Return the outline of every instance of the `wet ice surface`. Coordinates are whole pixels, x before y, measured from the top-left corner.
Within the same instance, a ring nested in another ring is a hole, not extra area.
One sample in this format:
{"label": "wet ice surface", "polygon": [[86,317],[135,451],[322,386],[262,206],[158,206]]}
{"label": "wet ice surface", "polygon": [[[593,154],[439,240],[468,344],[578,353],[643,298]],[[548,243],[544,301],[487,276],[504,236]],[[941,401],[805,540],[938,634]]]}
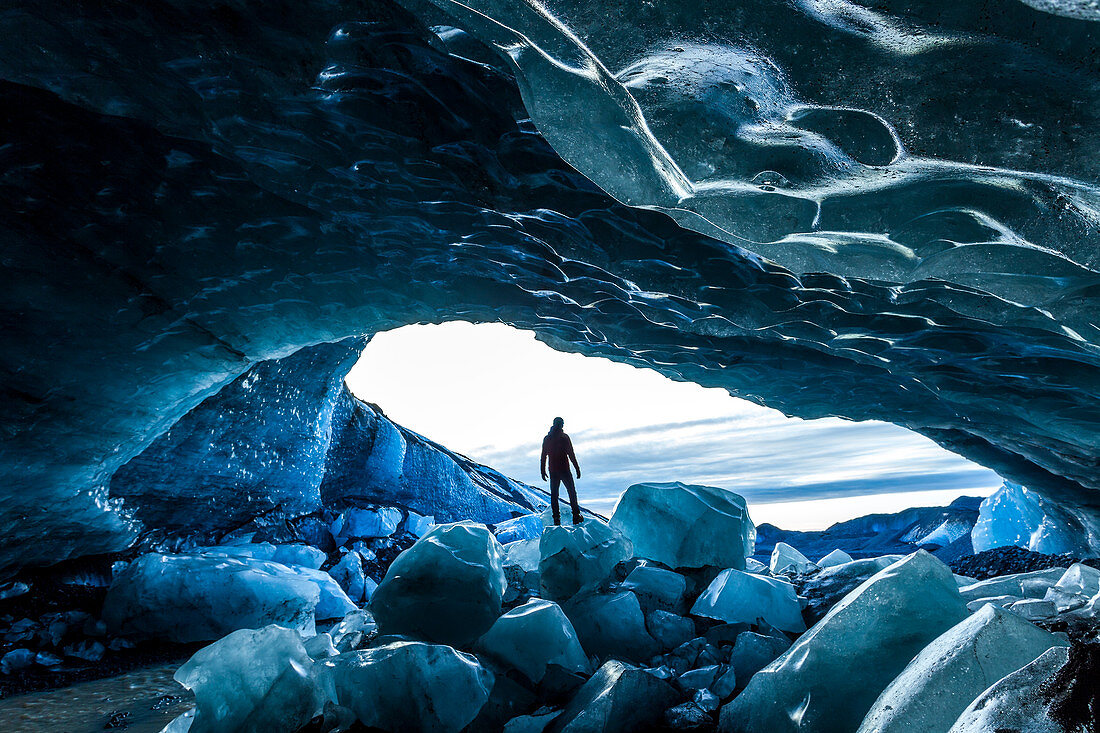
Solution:
{"label": "wet ice surface", "polygon": [[0,700],[0,730],[11,733],[102,733],[108,722],[126,723],[126,733],[157,733],[170,721],[194,705],[193,696],[172,678],[178,664],[154,666],[129,672],[116,677],[80,683],[66,688],[13,697]]}

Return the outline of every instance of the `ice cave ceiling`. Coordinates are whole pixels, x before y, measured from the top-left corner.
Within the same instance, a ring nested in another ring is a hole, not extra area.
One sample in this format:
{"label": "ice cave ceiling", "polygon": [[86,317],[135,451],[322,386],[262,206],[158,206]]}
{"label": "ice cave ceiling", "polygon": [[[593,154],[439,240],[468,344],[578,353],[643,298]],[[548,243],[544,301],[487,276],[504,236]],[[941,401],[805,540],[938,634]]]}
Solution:
{"label": "ice cave ceiling", "polygon": [[0,225],[3,231],[2,465],[0,567],[121,548],[134,534],[126,503],[108,490],[111,474],[193,407],[254,364],[312,345],[415,322],[500,321],[535,330],[552,346],[647,366],[805,417],[873,418],[902,424],[1063,503],[1100,534],[1100,26],[1087,7],[966,0],[862,4],[840,0],[618,3],[558,0],[542,8],[515,0],[394,4],[388,1],[9,3],[0,13]]}

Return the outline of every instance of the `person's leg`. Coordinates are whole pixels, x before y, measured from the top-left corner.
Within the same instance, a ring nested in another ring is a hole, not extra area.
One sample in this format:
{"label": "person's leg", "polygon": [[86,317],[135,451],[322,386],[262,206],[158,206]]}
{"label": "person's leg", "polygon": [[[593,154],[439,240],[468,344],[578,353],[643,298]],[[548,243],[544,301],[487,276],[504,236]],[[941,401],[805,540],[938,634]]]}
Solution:
{"label": "person's leg", "polygon": [[561,475],[555,472],[551,471],[549,475],[550,481],[551,506],[554,525],[560,525],[560,513],[558,503],[559,487],[561,479]]}
{"label": "person's leg", "polygon": [[574,479],[571,473],[567,471],[562,477],[568,492],[572,512],[573,524],[580,524],[583,520],[580,509],[575,486]]}

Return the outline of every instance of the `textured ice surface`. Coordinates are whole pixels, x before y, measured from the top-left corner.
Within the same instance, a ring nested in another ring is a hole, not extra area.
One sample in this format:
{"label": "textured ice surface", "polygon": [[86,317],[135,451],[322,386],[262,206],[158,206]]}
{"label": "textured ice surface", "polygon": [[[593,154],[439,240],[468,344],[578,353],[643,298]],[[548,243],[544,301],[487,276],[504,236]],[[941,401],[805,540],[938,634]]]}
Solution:
{"label": "textured ice surface", "polygon": [[277,546],[271,559],[275,562],[287,565],[295,565],[318,570],[327,558],[326,554],[317,548],[306,544],[286,544]]}
{"label": "textured ice surface", "polygon": [[1044,599],[1054,602],[1059,611],[1071,609],[1085,604],[1100,592],[1100,570],[1080,563],[1075,563],[1063,574],[1055,584],[1046,591]]}
{"label": "textured ice surface", "polygon": [[331,525],[330,530],[337,544],[341,545],[351,538],[366,538],[389,537],[396,532],[403,519],[403,514],[399,508],[381,506],[373,508],[364,508],[354,507],[341,512]]}
{"label": "textured ice surface", "polygon": [[640,603],[645,610],[660,609],[673,612],[681,612],[685,610],[684,603],[687,590],[687,579],[678,573],[653,566],[638,566],[629,573],[619,588],[632,591],[638,598]]}
{"label": "textured ice surface", "polygon": [[791,646],[787,639],[747,631],[738,635],[730,657],[730,661],[742,686],[757,672],[772,662]]}
{"label": "textured ice surface", "polygon": [[366,578],[364,574],[362,560],[359,554],[354,551],[348,551],[343,556],[328,572],[337,582],[353,602],[359,603],[363,601],[366,590]]}
{"label": "textured ice surface", "polygon": [[1069,644],[1010,612],[988,605],[940,636],[923,649],[878,697],[859,729],[859,733],[907,733],[915,730],[924,733],[946,733],[972,700],[997,681],[1030,663],[1050,648]]}
{"label": "textured ice surface", "polygon": [[435,527],[394,560],[370,600],[370,608],[383,634],[409,634],[440,643],[459,645],[470,643],[487,631],[500,614],[502,598],[506,585],[502,564],[504,550],[484,525],[464,521]]}
{"label": "textured ice surface", "polygon": [[535,539],[539,538],[543,529],[543,521],[539,514],[527,514],[495,524],[494,531],[500,544],[506,544],[517,541]]}
{"label": "textured ice surface", "polygon": [[[304,0],[282,13],[249,4],[213,18],[202,3],[95,5],[23,1],[2,16],[0,71],[8,170],[19,171],[3,200],[5,350],[1,357],[4,484],[2,566],[120,548],[134,531],[108,490],[110,476],[193,408],[257,364],[306,347],[416,322],[499,320],[534,330],[555,347],[607,356],[743,395],[800,416],[896,420],[1083,513],[1097,487],[1096,180],[1097,70],[1095,25],[1009,1],[991,15],[981,4],[860,6],[764,0],[752,6],[659,0],[631,12],[609,13],[589,0],[553,0],[548,10],[561,25],[522,2],[444,3],[449,19],[418,6],[424,25],[446,22],[502,42],[506,60],[480,53],[460,30],[437,37],[391,3],[371,0],[353,14],[342,4]],[[425,458],[423,442],[380,428],[377,413],[349,405],[335,458],[348,468],[329,484],[335,491],[381,492],[363,478],[377,475],[411,497],[446,498],[482,484]],[[622,202],[673,207],[683,221],[707,222],[714,239]],[[485,478],[482,508],[505,503],[509,490]],[[600,190],[562,160],[563,155],[607,188]],[[139,489],[125,505],[158,498]],[[171,491],[163,506],[179,508],[181,494]]]}
{"label": "textured ice surface", "polygon": [[473,720],[489,697],[494,677],[475,657],[446,646],[402,641],[366,650],[347,653],[317,662],[319,683],[332,700],[352,710],[362,724],[394,733],[413,731],[457,732]]}
{"label": "textured ice surface", "polygon": [[771,554],[769,568],[772,573],[804,573],[814,568],[813,563],[793,547],[786,543],[780,542],[775,545]]}
{"label": "textured ice surface", "polygon": [[842,565],[853,561],[853,558],[847,553],[839,549],[835,549],[819,560],[816,565],[821,568],[827,568]]}
{"label": "textured ice surface", "polygon": [[590,671],[588,660],[571,623],[559,606],[552,602],[539,599],[534,599],[501,616],[477,643],[478,652],[489,656],[521,672],[534,683],[541,681],[549,664],[555,664],[567,670],[578,672]]}
{"label": "textured ice surface", "polygon": [[662,610],[656,609],[645,614],[645,625],[648,632],[663,650],[671,650],[690,640],[695,637],[695,625],[692,619]]}
{"label": "textured ice surface", "polygon": [[540,539],[540,582],[543,595],[548,599],[564,601],[581,592],[592,590],[607,580],[616,564],[631,557],[633,552],[631,542],[618,531],[595,519],[589,519],[578,525],[546,526]]}
{"label": "textured ice surface", "polygon": [[1056,568],[999,576],[962,586],[959,591],[964,600],[968,602],[983,598],[989,598],[1005,595],[1012,595],[1031,598],[1043,598],[1048,588],[1052,587],[1065,575],[1067,568]]}
{"label": "textured ice surface", "polygon": [[565,604],[564,609],[569,617],[585,651],[604,660],[609,657],[638,662],[647,660],[659,651],[658,645],[647,629],[645,618],[636,596],[628,590],[613,594],[599,594],[578,596]]}
{"label": "textured ice surface", "polygon": [[547,733],[629,733],[657,728],[665,710],[677,702],[677,694],[670,684],[642,670],[619,661],[612,660],[605,663],[578,691],[565,708],[561,716],[553,721],[546,729]]}
{"label": "textured ice surface", "polygon": [[797,731],[801,733],[850,733],[857,728],[878,695],[924,647],[968,615],[950,570],[939,560],[921,550],[876,573],[836,605],[780,657],[755,675],[743,692],[721,710],[720,731],[746,733]]}
{"label": "textured ice surface", "polygon": [[1051,719],[1047,714],[1047,704],[1038,687],[1064,666],[1068,658],[1068,650],[1061,645],[1047,651],[1028,665],[996,682],[976,698],[960,715],[951,727],[949,733],[1000,733],[1004,731],[1020,731],[1028,733],[1064,733],[1064,727]]}
{"label": "textured ice surface", "polygon": [[783,580],[731,569],[722,571],[699,597],[691,609],[691,614],[720,620],[730,623],[757,623],[764,622],[785,631],[800,632],[806,629],[801,613],[801,609],[793,585]]}
{"label": "textured ice surface", "polygon": [[744,499],[731,491],[713,487],[676,483],[649,483],[633,485],[621,496],[611,519],[611,526],[630,538],[637,556],[661,562],[673,568],[712,566],[744,569],[745,558],[753,553],[755,533]]}
{"label": "textured ice surface", "polygon": [[103,619],[114,632],[186,642],[218,639],[238,629],[258,628],[274,623],[311,635],[314,631],[315,613],[321,598],[321,589],[317,582],[293,569],[275,563],[237,558],[146,554],[131,564],[112,584],[104,604]]}
{"label": "textured ice surface", "polygon": [[1067,554],[1079,556],[1091,554],[1087,533],[1078,520],[1051,501],[1028,489],[1007,481],[1000,489],[981,502],[979,517],[971,533],[974,550],[978,552],[997,547],[1018,546],[1032,551],[1050,555]]}
{"label": "textured ice surface", "polygon": [[193,733],[292,733],[321,711],[323,697],[312,675],[312,661],[296,631],[272,625],[261,629],[236,631],[195,653],[175,674],[175,679],[195,694],[196,714],[189,730]]}

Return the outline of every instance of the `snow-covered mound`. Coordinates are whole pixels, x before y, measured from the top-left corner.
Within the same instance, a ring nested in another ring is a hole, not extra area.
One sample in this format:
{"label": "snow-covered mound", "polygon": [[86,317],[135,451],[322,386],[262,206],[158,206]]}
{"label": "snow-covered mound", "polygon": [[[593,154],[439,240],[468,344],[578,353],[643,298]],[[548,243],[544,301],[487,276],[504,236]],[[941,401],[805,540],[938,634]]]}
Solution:
{"label": "snow-covered mound", "polygon": [[158,5],[25,2],[8,3],[0,22],[0,99],[3,103],[3,318],[0,567],[121,549],[134,534],[110,477],[204,400],[257,364],[312,346],[415,322],[502,321],[534,330],[554,347],[606,356],[745,396],[797,415],[882,419],[913,428],[1059,503],[1097,531],[1100,335],[1096,321],[1100,206],[1097,128],[1099,35],[1087,11],[1051,13],[1008,0],[991,13],[981,1],[864,5],[763,0],[751,6],[658,0],[618,13],[586,0],[417,3],[415,16],[387,0],[226,5],[180,0]]}

